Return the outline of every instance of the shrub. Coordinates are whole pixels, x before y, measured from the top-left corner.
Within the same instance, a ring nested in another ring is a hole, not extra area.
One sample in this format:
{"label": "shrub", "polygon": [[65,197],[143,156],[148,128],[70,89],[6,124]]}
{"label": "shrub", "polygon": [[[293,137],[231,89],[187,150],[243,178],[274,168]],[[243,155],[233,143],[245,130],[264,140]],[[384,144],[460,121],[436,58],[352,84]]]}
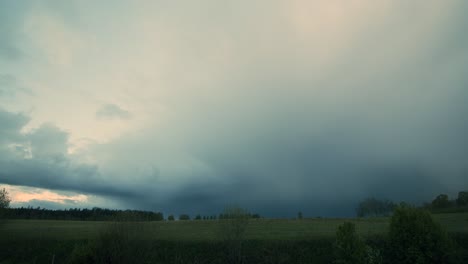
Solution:
{"label": "shrub", "polygon": [[400,206],[395,210],[390,223],[389,239],[390,253],[392,259],[394,263],[448,263],[450,255],[452,251],[452,244],[447,234],[438,223],[435,222],[428,211],[407,206]]}
{"label": "shrub", "polygon": [[355,229],[355,225],[350,222],[346,222],[339,226],[336,235],[336,239],[334,247],[335,249],[335,263],[343,264],[366,263],[367,261],[367,249],[365,244],[358,236]]}

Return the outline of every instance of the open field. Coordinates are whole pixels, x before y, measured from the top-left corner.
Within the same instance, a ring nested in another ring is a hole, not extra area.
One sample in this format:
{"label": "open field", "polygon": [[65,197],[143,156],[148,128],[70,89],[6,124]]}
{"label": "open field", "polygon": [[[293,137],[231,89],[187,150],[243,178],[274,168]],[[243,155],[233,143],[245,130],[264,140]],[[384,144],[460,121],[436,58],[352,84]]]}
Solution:
{"label": "open field", "polygon": [[[246,239],[253,240],[302,240],[320,238],[334,238],[337,227],[345,221],[355,222],[358,233],[363,236],[385,234],[388,229],[389,218],[345,219],[314,219],[291,220],[285,219],[263,219],[251,220],[247,228]],[[45,239],[72,240],[93,239],[99,234],[99,230],[113,224],[109,222],[77,221],[33,220],[9,220],[3,222],[0,228],[2,235],[0,239],[14,240],[31,239]],[[214,240],[218,239],[219,222],[215,220],[190,220],[192,221],[156,222],[144,222],[128,223],[134,234],[138,234],[139,238],[149,239],[187,241]],[[457,214],[437,214],[433,217],[450,233],[463,233],[468,234],[468,213],[459,213]]]}
{"label": "open field", "polygon": [[[299,220],[277,219],[252,219],[248,226],[242,250],[220,240],[220,222],[215,220],[206,220],[147,222],[124,222],[118,225],[112,222],[72,221],[37,220],[9,220],[0,222],[0,263],[82,263],[110,263],[99,258],[117,258],[122,263],[206,263],[215,264],[236,263],[229,259],[233,253],[241,254],[246,263],[330,263],[334,261],[333,247],[337,227],[345,221],[355,222],[358,233],[373,247],[392,260],[385,242],[389,224],[389,218],[369,218],[367,219],[305,219]],[[458,260],[450,263],[468,263],[468,213],[438,214],[433,216],[453,236],[457,251],[453,254]],[[124,233],[115,232],[121,226]],[[100,256],[90,260],[89,256]],[[105,232],[112,229],[113,234]]]}

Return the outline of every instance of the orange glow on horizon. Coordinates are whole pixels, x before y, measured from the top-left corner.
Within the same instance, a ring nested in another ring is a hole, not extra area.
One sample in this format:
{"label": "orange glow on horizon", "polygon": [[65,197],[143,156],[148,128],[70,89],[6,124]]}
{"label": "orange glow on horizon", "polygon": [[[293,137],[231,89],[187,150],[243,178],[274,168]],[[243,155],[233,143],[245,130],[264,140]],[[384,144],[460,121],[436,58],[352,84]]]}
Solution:
{"label": "orange glow on horizon", "polygon": [[88,201],[88,197],[82,194],[72,195],[63,195],[53,192],[49,190],[37,188],[29,188],[13,186],[6,186],[4,187],[9,194],[11,198],[11,203],[26,203],[35,200],[51,202],[62,204],[64,204],[68,201],[77,202],[84,202]]}

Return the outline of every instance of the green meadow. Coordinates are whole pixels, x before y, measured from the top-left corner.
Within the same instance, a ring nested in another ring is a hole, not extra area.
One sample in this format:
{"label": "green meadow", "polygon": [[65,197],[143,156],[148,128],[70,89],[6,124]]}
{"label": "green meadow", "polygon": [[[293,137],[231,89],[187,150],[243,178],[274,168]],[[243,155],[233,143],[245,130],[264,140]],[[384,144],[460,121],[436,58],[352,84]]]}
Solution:
{"label": "green meadow", "polygon": [[[303,240],[319,238],[333,238],[339,225],[346,221],[355,223],[357,232],[363,237],[377,235],[382,235],[387,232],[390,218],[381,217],[377,218],[344,218],[340,219],[322,218],[308,218],[299,220],[281,219],[250,219],[244,239],[253,240]],[[73,240],[94,239],[102,229],[112,224],[112,222],[94,221],[66,221],[44,220],[5,220],[0,228],[2,235],[0,239],[5,240],[40,239]],[[140,237],[146,239],[184,241],[200,241],[219,240],[219,220],[190,220],[186,221],[171,221],[137,222],[127,223],[134,233],[138,233]],[[450,214],[434,214],[433,217],[450,233],[468,233],[468,213],[454,213]]]}
{"label": "green meadow", "polygon": [[[250,219],[242,239],[242,243],[223,241],[222,226],[226,220],[197,220],[175,221],[132,222],[33,220],[4,220],[0,222],[0,264],[15,263],[187,263],[257,263],[332,263],[334,259],[334,246],[338,227],[345,222],[352,222],[356,228],[357,235],[370,246],[384,256],[383,261],[374,263],[392,263],[384,259],[392,251],[387,245],[390,218],[381,217],[377,218],[351,218],[333,219],[329,218],[281,219]],[[455,259],[449,263],[468,263],[468,213],[452,213],[450,214],[434,214],[433,218],[446,230],[453,239],[456,251],[450,253]]]}

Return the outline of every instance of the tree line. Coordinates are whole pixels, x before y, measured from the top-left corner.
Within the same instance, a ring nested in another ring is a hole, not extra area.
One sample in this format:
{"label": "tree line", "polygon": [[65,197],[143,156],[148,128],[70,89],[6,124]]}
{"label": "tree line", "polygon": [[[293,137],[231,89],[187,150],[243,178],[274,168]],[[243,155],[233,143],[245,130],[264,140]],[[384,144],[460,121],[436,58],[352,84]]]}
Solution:
{"label": "tree line", "polygon": [[435,212],[441,211],[442,212],[446,211],[447,209],[455,210],[453,211],[468,209],[468,191],[460,191],[458,194],[457,198],[451,200],[447,194],[441,194],[436,197],[431,203],[426,203],[424,206],[425,208]]}
{"label": "tree line", "polygon": [[[220,219],[218,220],[228,219],[232,219],[238,217],[235,215],[229,214],[224,212],[217,215],[208,215],[202,216],[201,214],[197,214],[193,219],[193,220],[215,220]],[[259,219],[262,217],[257,213],[252,214],[250,213],[246,213],[246,217],[248,218],[255,219]],[[189,214],[181,214],[178,219],[183,221],[192,219]],[[173,214],[169,215],[167,220],[170,221],[175,221],[176,217]]]}
{"label": "tree line", "polygon": [[161,212],[157,212],[133,210],[117,210],[98,208],[86,209],[75,208],[60,210],[53,210],[37,207],[38,208],[28,207],[23,207],[19,208],[4,208],[2,211],[2,217],[6,219],[32,219],[55,220],[66,220],[89,221],[160,221],[164,220],[163,214]]}
{"label": "tree line", "polygon": [[[9,205],[11,201],[7,191],[4,189],[0,189],[0,217],[4,219],[31,219],[54,220],[66,220],[89,221],[160,221],[164,220],[163,213],[158,212],[135,210],[117,210],[95,207],[91,209],[83,208],[74,208],[59,210],[54,210],[37,207],[36,208],[32,207],[10,208]],[[195,215],[194,220],[203,220],[230,219],[237,217],[227,212],[223,212],[218,215],[201,216],[200,214]],[[186,214],[179,215],[179,220],[191,220],[190,215]],[[246,213],[246,217],[256,219],[260,218],[260,214],[254,214]],[[174,221],[175,217],[172,214],[168,216],[168,221]]]}
{"label": "tree line", "polygon": [[[468,211],[468,191],[460,191],[456,199],[451,200],[447,194],[440,194],[436,197],[429,203],[424,203],[422,208],[430,211],[433,213],[442,213],[457,212]],[[390,216],[398,205],[390,200],[380,200],[373,197],[369,197],[361,201],[358,205],[356,209],[356,213],[358,217],[367,217],[386,216]]]}
{"label": "tree line", "polygon": [[[38,208],[29,207],[13,208],[9,208],[10,200],[8,193],[5,189],[0,189],[0,217],[10,219],[37,219],[60,220],[100,221],[128,220],[129,221],[161,221],[165,219],[161,212],[157,212],[136,210],[120,210],[106,209],[95,207],[91,209],[74,208],[61,210],[54,210],[37,207]],[[468,191],[460,191],[457,198],[450,200],[447,194],[440,194],[430,203],[425,203],[422,207],[429,210],[434,213],[441,212],[455,212],[468,210]],[[398,205],[390,200],[380,200],[373,197],[369,197],[361,201],[356,208],[356,213],[358,217],[364,217],[387,216],[391,215],[394,210]],[[197,214],[193,220],[205,220],[228,219],[232,218],[232,216],[224,212],[218,215],[212,215],[204,216]],[[178,220],[192,220],[189,214],[180,214]],[[257,219],[262,217],[258,214],[252,214],[248,213],[248,218]],[[169,215],[167,220],[172,221],[176,219],[174,215]],[[298,212],[298,219],[302,219],[302,212]]]}

